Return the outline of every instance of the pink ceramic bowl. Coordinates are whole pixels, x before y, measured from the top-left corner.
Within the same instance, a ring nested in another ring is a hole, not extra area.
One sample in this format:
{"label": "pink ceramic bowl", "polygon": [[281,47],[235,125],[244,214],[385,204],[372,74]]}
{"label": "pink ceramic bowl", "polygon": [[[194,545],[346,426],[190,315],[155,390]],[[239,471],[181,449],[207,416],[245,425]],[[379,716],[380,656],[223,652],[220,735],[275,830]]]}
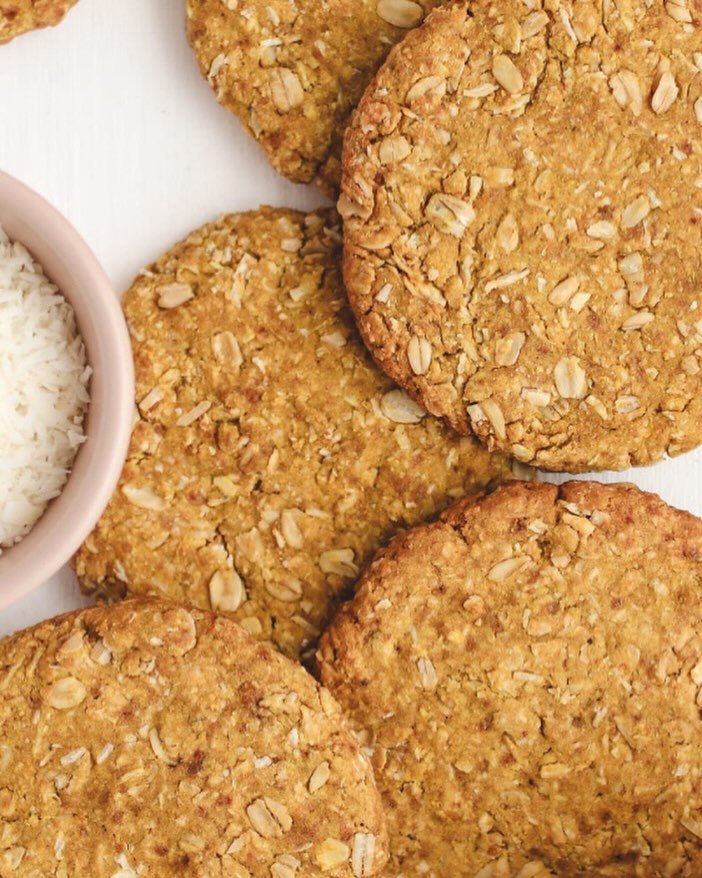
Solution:
{"label": "pink ceramic bowl", "polygon": [[0,172],[0,223],[10,238],[25,245],[74,308],[80,332],[85,343],[88,361],[93,371],[90,387],[91,400],[85,425],[87,440],[78,453],[72,472],[62,494],[51,503],[40,520],[23,540],[0,554],[0,610],[45,581],[68,561],[90,532],[106,506],[117,483],[127,452],[133,419],[134,381],[131,347],[125,321],[115,293],[105,273],[87,245],[66,219],[40,196],[8,175]]}

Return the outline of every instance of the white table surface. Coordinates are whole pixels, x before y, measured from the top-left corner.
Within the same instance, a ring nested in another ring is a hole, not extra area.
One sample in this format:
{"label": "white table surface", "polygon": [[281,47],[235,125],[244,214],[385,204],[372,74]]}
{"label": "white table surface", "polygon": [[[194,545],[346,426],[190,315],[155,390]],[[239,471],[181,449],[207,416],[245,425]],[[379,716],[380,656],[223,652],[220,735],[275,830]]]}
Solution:
{"label": "white table surface", "polygon": [[[308,209],[324,202],[313,187],[294,186],[271,170],[259,148],[243,133],[237,120],[218,105],[207,84],[201,78],[184,36],[184,0],[81,0],[60,27],[24,36],[0,48],[0,92],[3,96],[3,121],[0,127],[0,167],[35,188],[57,206],[79,229],[104,265],[117,290],[124,290],[138,270],[192,229],[224,212],[253,208],[262,203]],[[702,516],[702,449],[651,468],[598,476],[607,481],[627,480],[658,493],[668,502]],[[0,636],[82,603],[72,575],[66,568],[24,600],[0,612]]]}

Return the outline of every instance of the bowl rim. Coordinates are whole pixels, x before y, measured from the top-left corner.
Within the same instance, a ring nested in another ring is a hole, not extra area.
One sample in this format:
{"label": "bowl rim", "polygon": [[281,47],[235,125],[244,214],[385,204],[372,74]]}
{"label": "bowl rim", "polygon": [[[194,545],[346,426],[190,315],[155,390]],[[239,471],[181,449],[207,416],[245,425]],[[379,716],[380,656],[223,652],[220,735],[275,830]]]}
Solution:
{"label": "bowl rim", "polygon": [[[135,395],[133,356],[130,338],[118,295],[99,261],[87,243],[68,219],[43,196],[6,172],[0,170],[0,190],[9,205],[21,204],[20,213],[41,218],[36,224],[42,227],[52,227],[61,231],[61,244],[65,251],[67,264],[81,266],[82,272],[90,277],[91,298],[89,309],[100,315],[103,325],[110,327],[109,331],[119,363],[109,373],[110,420],[111,428],[108,436],[102,416],[94,430],[101,445],[109,440],[110,450],[101,456],[101,477],[85,503],[81,504],[80,524],[68,534],[61,547],[42,553],[42,543],[51,541],[49,536],[40,535],[36,546],[32,545],[32,564],[20,564],[20,571],[0,572],[0,610],[25,597],[62,568],[72,557],[96,525],[116,487],[125,462],[131,437]],[[73,469],[61,494],[50,503],[58,505],[73,475]],[[32,538],[32,529],[16,546],[21,545]],[[4,555],[12,552],[15,547],[3,548],[0,564]],[[94,365],[88,357],[88,365]]]}

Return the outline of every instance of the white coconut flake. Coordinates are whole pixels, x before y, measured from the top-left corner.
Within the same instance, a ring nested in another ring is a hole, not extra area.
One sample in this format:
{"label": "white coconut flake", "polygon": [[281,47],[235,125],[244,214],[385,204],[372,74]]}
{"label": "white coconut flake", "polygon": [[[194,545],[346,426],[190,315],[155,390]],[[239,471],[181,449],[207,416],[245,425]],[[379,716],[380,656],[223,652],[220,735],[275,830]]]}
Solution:
{"label": "white coconut flake", "polygon": [[29,532],[51,500],[60,494],[80,446],[84,441],[83,422],[89,399],[88,386],[91,370],[86,364],[84,344],[78,333],[73,309],[21,244],[10,241],[0,227],[0,403],[0,549],[13,545]]}

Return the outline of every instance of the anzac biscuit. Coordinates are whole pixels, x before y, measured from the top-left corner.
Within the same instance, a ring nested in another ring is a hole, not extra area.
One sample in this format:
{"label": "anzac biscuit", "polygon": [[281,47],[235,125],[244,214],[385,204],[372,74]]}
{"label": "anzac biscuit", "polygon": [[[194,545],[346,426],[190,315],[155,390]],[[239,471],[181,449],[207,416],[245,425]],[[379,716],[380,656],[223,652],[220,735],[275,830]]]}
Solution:
{"label": "anzac biscuit", "polygon": [[440,0],[302,0],[296,3],[285,0],[187,0],[187,32],[202,71],[223,105],[235,113],[264,149],[275,168],[296,182],[310,182],[316,177],[325,190],[336,191],[339,184],[341,143],[345,126],[366,85],[392,45],[423,20],[424,14]]}
{"label": "anzac biscuit", "polygon": [[384,799],[392,855],[388,875],[487,878],[625,878],[695,878],[702,874],[702,633],[702,522],[633,487],[580,483],[557,486],[514,483],[483,497],[457,502],[436,524],[421,526],[396,539],[367,569],[354,600],[344,607],[322,640],[319,654],[322,676],[372,753],[378,786]]}
{"label": "anzac biscuit", "polygon": [[88,591],[159,594],[232,614],[252,633],[271,640],[293,657],[315,640],[339,598],[376,550],[399,530],[432,516],[458,497],[508,473],[504,459],[492,459],[475,440],[459,437],[425,413],[373,366],[347,310],[339,273],[339,232],[333,211],[304,215],[292,211],[265,209],[225,218],[194,233],[137,278],[123,302],[135,349],[139,413],[127,462],[114,499],[75,561],[79,579]]}
{"label": "anzac biscuit", "polygon": [[32,30],[58,24],[77,0],[0,0],[0,44],[8,42],[15,37]]}
{"label": "anzac biscuit", "polygon": [[42,623],[0,643],[0,875],[21,878],[90,876],[101,878],[178,875],[288,878],[326,874],[351,878],[379,874],[386,857],[384,821],[370,766],[346,727],[336,703],[305,671],[221,616],[156,601],[139,600],[81,611]]}
{"label": "anzac biscuit", "polygon": [[341,211],[345,218],[345,279],[363,336],[380,365],[431,413],[534,466],[574,472],[645,464],[692,448],[702,442],[702,325],[699,306],[702,283],[702,55],[701,6],[694,0],[557,0],[538,2],[476,0],[438,9],[393,52],[363,98],[346,137]]}

